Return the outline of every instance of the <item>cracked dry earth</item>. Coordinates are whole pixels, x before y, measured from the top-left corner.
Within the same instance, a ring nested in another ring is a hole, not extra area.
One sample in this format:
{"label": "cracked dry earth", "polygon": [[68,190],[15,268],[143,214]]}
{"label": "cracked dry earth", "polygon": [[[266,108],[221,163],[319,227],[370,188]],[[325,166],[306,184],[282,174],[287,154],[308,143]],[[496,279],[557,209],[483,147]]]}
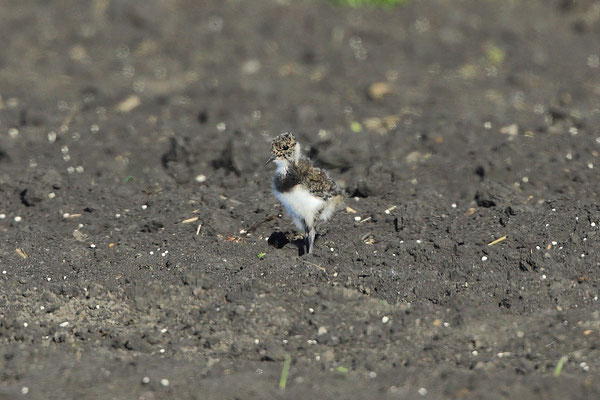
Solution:
{"label": "cracked dry earth", "polygon": [[[252,399],[256,398],[517,399],[594,399],[600,397],[599,207],[600,97],[600,5],[597,1],[457,2],[452,1],[408,2],[392,9],[337,7],[323,1],[157,1],[97,0],[86,2],[3,2],[0,31],[7,40],[0,54],[0,399]],[[316,164],[330,170],[347,194],[346,208],[321,229],[313,255],[298,255],[297,233],[269,188],[273,169],[265,167],[270,139],[283,130],[292,130]],[[279,387],[284,360],[292,360],[284,391]]]}

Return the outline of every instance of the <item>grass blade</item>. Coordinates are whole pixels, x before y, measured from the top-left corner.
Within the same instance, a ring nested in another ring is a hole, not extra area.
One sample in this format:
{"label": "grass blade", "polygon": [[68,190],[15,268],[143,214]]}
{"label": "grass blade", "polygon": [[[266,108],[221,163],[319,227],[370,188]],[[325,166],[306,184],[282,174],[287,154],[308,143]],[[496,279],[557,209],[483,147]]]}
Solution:
{"label": "grass blade", "polygon": [[279,383],[279,387],[281,390],[285,390],[287,384],[287,380],[291,363],[292,360],[290,355],[286,353],[283,366]]}

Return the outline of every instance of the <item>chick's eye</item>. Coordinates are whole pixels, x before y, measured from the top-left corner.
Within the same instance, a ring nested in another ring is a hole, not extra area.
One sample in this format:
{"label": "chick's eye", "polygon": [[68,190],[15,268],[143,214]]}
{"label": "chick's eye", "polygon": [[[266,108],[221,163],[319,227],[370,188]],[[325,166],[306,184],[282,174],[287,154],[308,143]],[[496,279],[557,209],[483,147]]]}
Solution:
{"label": "chick's eye", "polygon": [[284,145],[283,148],[283,150],[288,150],[288,146],[286,145]]}

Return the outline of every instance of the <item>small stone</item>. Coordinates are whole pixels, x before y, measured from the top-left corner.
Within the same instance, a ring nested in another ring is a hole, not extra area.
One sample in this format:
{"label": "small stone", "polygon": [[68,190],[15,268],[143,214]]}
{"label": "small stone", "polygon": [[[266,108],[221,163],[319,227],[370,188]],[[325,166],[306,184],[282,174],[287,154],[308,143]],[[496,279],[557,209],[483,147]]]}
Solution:
{"label": "small stone", "polygon": [[370,99],[375,100],[379,100],[383,98],[383,97],[388,94],[392,92],[388,84],[384,82],[375,82],[370,85],[368,89],[368,95]]}
{"label": "small stone", "polygon": [[146,376],[142,378],[142,384],[149,384],[150,382],[150,378]]}
{"label": "small stone", "polygon": [[21,392],[24,396],[25,395],[29,393],[29,388],[26,386],[25,386],[21,388]]}
{"label": "small stone", "polygon": [[419,388],[418,391],[419,395],[423,396],[427,395],[427,389],[423,387]]}
{"label": "small stone", "polygon": [[327,334],[327,328],[326,328],[323,326],[319,327],[318,330],[317,335],[320,336]]}
{"label": "small stone", "polygon": [[170,382],[169,381],[168,379],[163,378],[162,380],[161,378],[160,384],[165,387],[168,387]]}
{"label": "small stone", "polygon": [[500,133],[509,135],[510,136],[514,136],[518,135],[519,129],[518,125],[516,124],[511,124],[500,129]]}
{"label": "small stone", "polygon": [[389,316],[383,316],[381,321],[382,321],[383,324],[387,324],[390,320]]}

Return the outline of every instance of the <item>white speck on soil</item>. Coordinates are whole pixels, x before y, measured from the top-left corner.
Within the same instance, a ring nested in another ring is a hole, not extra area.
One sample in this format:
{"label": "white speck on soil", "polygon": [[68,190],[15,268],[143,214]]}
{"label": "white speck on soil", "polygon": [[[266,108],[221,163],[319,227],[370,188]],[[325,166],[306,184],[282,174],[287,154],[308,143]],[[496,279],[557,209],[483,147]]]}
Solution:
{"label": "white speck on soil", "polygon": [[19,133],[18,129],[14,128],[10,128],[8,131],[9,136],[14,139],[15,138],[17,137]]}
{"label": "white speck on soil", "polygon": [[312,308],[310,308],[308,309],[311,314],[315,312],[316,311]]}
{"label": "white speck on soil", "polygon": [[77,166],[75,170],[76,170],[77,173],[83,173],[84,171],[84,167],[80,165],[81,166]]}
{"label": "white speck on soil", "polygon": [[319,327],[318,330],[317,335],[320,336],[327,334],[327,328],[326,328],[323,326]]}
{"label": "white speck on soil", "polygon": [[383,324],[387,324],[390,320],[389,316],[383,316],[381,321]]}
{"label": "white speck on soil", "polygon": [[161,378],[160,384],[165,387],[169,386],[169,380],[164,378],[162,380]]}
{"label": "white speck on soil", "polygon": [[5,219],[6,218],[6,214],[2,213],[1,215],[0,213],[0,219]]}
{"label": "white speck on soil", "polygon": [[141,206],[142,210],[146,210],[148,206],[145,204]]}
{"label": "white speck on soil", "polygon": [[473,350],[471,354],[473,355],[471,356],[477,356],[478,355],[478,351],[477,350]]}
{"label": "white speck on soil", "polygon": [[427,395],[427,389],[423,387],[419,388],[418,391],[419,395],[423,396]]}
{"label": "white speck on soil", "polygon": [[21,392],[24,396],[25,395],[29,393],[29,388],[26,386],[25,386],[21,388]]}
{"label": "white speck on soil", "polygon": [[23,327],[27,328],[28,327],[28,323],[26,322],[24,322],[23,325]]}
{"label": "white speck on soil", "polygon": [[69,324],[69,322],[68,321],[64,321],[66,322],[62,322],[62,323],[58,325],[63,328],[64,328],[68,326]]}
{"label": "white speck on soil", "polygon": [[16,216],[15,218],[14,216],[14,221],[17,222],[18,222],[22,221],[22,217],[18,216]]}
{"label": "white speck on soil", "polygon": [[486,256],[482,256],[481,260],[484,261],[485,261],[489,258]]}
{"label": "white speck on soil", "polygon": [[162,354],[164,354],[166,350],[163,348],[162,348],[158,351]]}
{"label": "white speck on soil", "polygon": [[447,322],[444,322],[443,325],[444,327],[449,328],[450,326],[451,325]]}
{"label": "white speck on soil", "polygon": [[356,216],[355,215],[354,220],[358,222],[359,221],[362,219],[360,216]]}
{"label": "white speck on soil", "polygon": [[145,375],[142,379],[142,383],[145,384],[151,383],[150,382],[150,378],[146,376]]}
{"label": "white speck on soil", "polygon": [[547,278],[545,274],[544,273],[541,277],[542,280],[545,280]]}

